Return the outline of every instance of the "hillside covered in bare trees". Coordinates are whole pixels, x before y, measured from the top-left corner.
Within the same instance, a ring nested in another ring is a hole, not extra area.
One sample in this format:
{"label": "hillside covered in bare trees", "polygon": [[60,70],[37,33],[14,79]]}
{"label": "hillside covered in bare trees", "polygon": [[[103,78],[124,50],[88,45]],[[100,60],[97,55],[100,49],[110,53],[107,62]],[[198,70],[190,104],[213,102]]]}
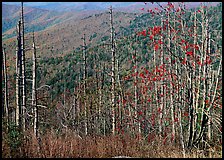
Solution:
{"label": "hillside covered in bare trees", "polygon": [[[51,8],[47,10],[48,5],[39,8],[25,7],[22,1],[21,6],[2,4],[3,11],[2,40],[2,131],[2,158],[32,158],[37,157],[50,158],[78,158],[91,157],[108,158],[121,156],[136,157],[161,158],[170,157],[189,158],[222,158],[222,3],[147,2],[143,2],[139,5],[132,4],[118,8],[121,3],[111,3],[106,8],[104,2],[89,5],[85,3],[81,8],[73,4],[64,11],[56,11]],[[90,8],[91,12],[86,10]]]}

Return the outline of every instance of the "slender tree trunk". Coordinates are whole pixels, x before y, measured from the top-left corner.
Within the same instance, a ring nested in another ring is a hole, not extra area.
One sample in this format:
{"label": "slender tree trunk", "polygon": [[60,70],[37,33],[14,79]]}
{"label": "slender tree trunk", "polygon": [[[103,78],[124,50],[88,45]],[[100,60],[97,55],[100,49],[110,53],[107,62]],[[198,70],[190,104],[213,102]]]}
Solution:
{"label": "slender tree trunk", "polygon": [[4,66],[3,64],[4,76],[4,97],[5,103],[4,101],[5,107],[4,111],[3,109],[3,114],[6,118],[6,121],[7,129],[8,131],[9,116],[9,111],[8,106],[9,108],[8,97],[8,87],[7,80],[8,82],[7,73],[6,59],[6,55],[4,47],[3,49],[3,60]]}
{"label": "slender tree trunk", "polygon": [[[80,122],[80,113],[82,112],[81,107],[81,99],[79,98],[81,98],[80,94],[81,84],[81,76],[82,70],[81,72],[81,68],[80,66],[79,76],[78,89],[77,102],[78,100],[77,107],[77,113],[78,111],[77,116],[77,126],[79,126]],[[79,130],[78,131],[79,133]]]}
{"label": "slender tree trunk", "polygon": [[[174,112],[173,97],[173,93],[172,78],[172,65],[171,58],[172,60],[172,55],[170,55],[169,60],[169,64],[170,64],[169,68],[169,72],[171,76],[170,79],[170,103],[171,113],[172,129],[172,138],[175,139],[175,129],[174,116]],[[168,44],[167,46],[169,51],[171,50],[171,46],[170,48],[171,42],[171,37],[170,26],[169,22],[170,24],[170,15],[168,12]]]}
{"label": "slender tree trunk", "polygon": [[[153,60],[154,66],[153,64],[154,67],[154,71],[155,73],[154,77],[155,75],[156,79],[154,83],[155,93],[154,97],[155,97],[153,101],[154,102],[156,103],[154,104],[156,109],[157,107],[157,109],[161,106],[158,106],[158,92],[157,85],[158,87],[157,82],[157,74],[156,67],[157,69],[156,62],[156,50],[154,46],[153,51]],[[158,124],[160,124],[159,119],[157,120]],[[155,39],[153,39],[154,44],[155,43]]]}
{"label": "slender tree trunk", "polygon": [[[135,116],[135,120],[139,120],[138,125],[137,123],[138,127],[138,133],[140,136],[141,132],[141,125],[140,116],[138,119],[138,111],[140,111],[140,106],[138,106],[138,80],[137,76],[138,77],[137,73],[138,67],[137,56],[138,58],[137,52],[135,47],[134,49],[134,58],[135,56],[134,61],[135,68],[134,73],[135,73],[134,80],[135,85],[134,86],[134,104]],[[135,42],[133,43],[137,43],[137,38],[135,34],[134,37]],[[134,124],[135,126],[135,123]]]}
{"label": "slender tree trunk", "polygon": [[179,120],[180,134],[180,141],[182,148],[183,156],[185,159],[185,148],[184,141],[183,132],[182,121],[181,110],[179,107]]}
{"label": "slender tree trunk", "polygon": [[22,4],[21,22],[22,28],[22,37],[21,41],[22,47],[22,130],[25,131],[26,127],[25,129],[26,125],[25,122],[26,122],[25,118],[26,108],[26,74],[25,59],[25,43],[24,22],[23,6],[23,2],[21,2]]}
{"label": "slender tree trunk", "polygon": [[[207,97],[208,103],[211,99],[209,98],[211,98],[210,94],[211,95],[209,88],[210,88],[212,84],[211,82],[212,78],[211,71],[211,67],[212,66],[208,65],[207,70],[208,79],[206,80],[208,81],[207,86],[208,86],[207,89]],[[207,135],[208,141],[206,142],[210,143],[211,141],[211,124],[212,120],[211,122],[212,116],[212,110],[209,110],[208,112],[209,107],[208,109],[209,105],[206,109],[207,112],[208,110],[207,114],[208,120],[208,128]],[[209,33],[208,38],[208,55],[211,56],[211,33]],[[211,151],[209,151],[209,157],[211,157]]]}
{"label": "slender tree trunk", "polygon": [[111,81],[112,85],[111,92],[111,99],[112,115],[112,133],[114,136],[115,132],[115,51],[114,36],[113,20],[113,16],[112,5],[110,8],[110,19],[111,35],[111,45],[112,61],[112,66]]}
{"label": "slender tree trunk", "polygon": [[[99,123],[98,121],[99,125],[99,131],[101,134],[101,122],[102,124],[101,119],[101,111],[103,104],[102,99],[103,95],[102,94],[104,83],[104,74],[105,66],[103,66],[103,69],[102,69],[100,79],[102,80],[100,80],[99,95],[99,104],[98,111]],[[100,70],[102,68],[101,65],[100,63]]]}
{"label": "slender tree trunk", "polygon": [[[98,67],[97,62],[98,58],[97,57],[97,53],[95,53],[94,58],[94,65],[95,79],[96,87],[96,91],[95,95],[98,95],[94,98],[96,98],[95,109],[95,110],[96,115],[99,110],[99,95],[98,97],[99,93],[99,88],[98,73]],[[99,115],[95,117],[94,115],[93,118],[95,119],[94,124],[95,127],[96,125],[95,129],[96,127],[96,132],[99,133],[99,127],[100,129],[99,125],[100,127],[99,119]]]}
{"label": "slender tree trunk", "polygon": [[[195,113],[198,113],[198,107],[196,103],[197,103],[196,100],[196,95],[197,97],[196,90],[196,82],[197,84],[196,75],[196,63],[194,62],[193,61],[195,68],[193,71],[193,78],[194,78],[192,91],[193,93],[193,108],[195,108]],[[194,14],[194,43],[193,41],[195,47],[197,44],[196,45],[197,41],[197,35],[196,37],[197,31],[197,15],[195,10],[194,13],[193,12],[191,13]],[[194,128],[197,128],[197,118],[194,118]],[[196,50],[194,46],[194,52],[192,53],[196,54]]]}
{"label": "slender tree trunk", "polygon": [[32,88],[32,106],[34,110],[34,133],[37,138],[38,136],[38,113],[37,100],[36,85],[37,87],[36,82],[36,68],[37,70],[36,63],[36,48],[35,43],[34,32],[33,35],[33,73]]}
{"label": "slender tree trunk", "polygon": [[88,133],[88,128],[87,119],[88,121],[87,114],[87,108],[86,99],[87,101],[86,96],[86,75],[87,77],[86,73],[87,75],[86,67],[87,63],[86,65],[86,46],[85,37],[85,33],[83,36],[83,58],[84,62],[83,67],[83,72],[84,88],[84,109],[85,121],[85,125],[84,123],[85,127],[85,135],[89,134]]}
{"label": "slender tree trunk", "polygon": [[[163,114],[164,106],[163,108],[164,104],[162,101],[162,98],[164,102],[164,98],[165,97],[161,98],[161,105],[160,103],[161,112],[159,114],[159,129],[160,139],[162,136],[162,122]],[[164,57],[163,53],[164,55],[163,50],[163,36],[161,33],[161,37],[160,37],[162,42],[161,47],[161,60],[160,58],[161,62],[159,63],[164,64],[163,60],[164,62],[164,58],[163,55]],[[161,83],[160,81],[161,85],[161,89],[162,91],[161,92],[164,90],[162,86],[163,86],[163,81],[161,77]],[[161,27],[163,27],[163,19],[161,16]],[[164,93],[162,93],[163,95],[164,97]]]}
{"label": "slender tree trunk", "polygon": [[119,61],[117,58],[117,82],[119,87],[118,91],[119,89],[118,96],[119,101],[118,105],[119,107],[118,108],[118,112],[119,116],[118,116],[120,121],[119,122],[121,125],[122,117],[122,96],[123,98],[122,93],[123,93],[120,79],[120,68]]}
{"label": "slender tree trunk", "polygon": [[72,112],[72,120],[73,118],[72,122],[73,120],[73,126],[75,126],[75,122],[77,117],[78,112],[77,114],[77,97],[75,83],[74,85],[74,92],[73,90],[74,94],[73,101],[72,107],[73,105]]}
{"label": "slender tree trunk", "polygon": [[22,113],[21,98],[21,87],[22,65],[21,59],[22,55],[21,50],[22,50],[21,41],[21,21],[19,21],[17,27],[17,47],[16,64],[16,109],[15,120],[16,124],[19,128],[21,131],[21,122],[22,122],[21,120],[22,116],[21,118]]}
{"label": "slender tree trunk", "polygon": [[[207,80],[207,76],[206,71],[208,63],[203,66],[202,77],[203,77],[202,82],[203,87],[202,96],[203,101],[202,102],[201,114],[200,125],[200,131],[194,143],[198,144],[201,140],[202,144],[202,148],[204,147],[203,138],[203,136],[205,132],[206,123],[207,116],[204,112],[206,108],[205,99],[206,101],[207,94],[206,96]],[[202,52],[203,54],[204,52],[203,58],[204,56],[203,62],[206,62],[207,57],[207,53],[208,37],[208,29],[207,31],[208,25],[208,19],[206,19],[205,26],[204,24],[202,30],[203,28],[202,37],[203,43],[202,45],[204,46]],[[203,18],[207,17],[204,15],[204,11],[202,8],[202,18]],[[204,21],[203,19],[202,21]]]}

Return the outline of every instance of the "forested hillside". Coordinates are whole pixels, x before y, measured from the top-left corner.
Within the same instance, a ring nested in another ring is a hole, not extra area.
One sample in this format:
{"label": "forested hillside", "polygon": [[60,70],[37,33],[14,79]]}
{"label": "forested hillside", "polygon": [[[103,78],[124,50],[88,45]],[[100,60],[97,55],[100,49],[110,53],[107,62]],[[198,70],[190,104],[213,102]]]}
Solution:
{"label": "forested hillside", "polygon": [[[3,103],[2,107],[3,115],[2,126],[3,130],[2,157],[73,157],[112,157],[121,155],[135,157],[222,157],[222,4],[203,3],[198,7],[194,7],[193,1],[190,7],[181,2],[173,4],[169,2],[162,5],[156,2],[151,6],[152,2],[142,2],[144,8],[139,8],[139,13],[114,12],[112,7],[108,7],[108,12],[94,12],[90,15],[84,12],[75,14],[71,12],[63,13],[39,9],[16,7],[11,11],[3,14],[3,23],[7,23],[2,28],[3,34],[2,50],[3,58],[2,71]],[[49,16],[53,22],[48,23]],[[5,20],[10,18],[10,24]]]}

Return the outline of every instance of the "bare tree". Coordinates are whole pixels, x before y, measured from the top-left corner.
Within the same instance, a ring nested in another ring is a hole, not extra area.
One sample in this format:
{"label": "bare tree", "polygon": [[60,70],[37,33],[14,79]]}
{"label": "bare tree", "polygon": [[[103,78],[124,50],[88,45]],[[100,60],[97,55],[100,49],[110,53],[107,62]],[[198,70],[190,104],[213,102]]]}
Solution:
{"label": "bare tree", "polygon": [[33,67],[32,74],[33,72],[32,77],[33,75],[32,82],[32,107],[34,110],[34,133],[37,138],[38,136],[38,114],[37,99],[36,88],[37,90],[36,79],[36,68],[37,70],[36,63],[36,47],[35,42],[34,31],[33,34]]}
{"label": "bare tree", "polygon": [[17,47],[16,64],[16,108],[15,121],[17,126],[21,129],[21,115],[22,111],[21,104],[21,84],[22,68],[21,60],[22,54],[21,49],[22,51],[21,40],[21,21],[19,21],[17,27]]}
{"label": "bare tree", "polygon": [[110,21],[111,37],[111,50],[112,58],[111,62],[112,66],[111,79],[112,86],[111,91],[111,106],[112,108],[111,107],[112,113],[112,134],[115,134],[115,106],[116,108],[115,99],[115,82],[116,84],[115,79],[115,50],[114,35],[113,18],[113,14],[112,5],[109,9],[110,17]]}
{"label": "bare tree", "polygon": [[88,133],[88,126],[87,122],[88,124],[87,119],[88,121],[87,114],[87,108],[86,99],[87,101],[86,96],[87,98],[86,93],[86,82],[87,70],[86,55],[86,51],[87,47],[86,46],[85,35],[84,33],[82,40],[83,38],[83,47],[82,45],[83,49],[83,73],[84,87],[83,92],[84,90],[84,109],[85,121],[85,125],[84,123],[85,127],[85,135],[89,134]]}
{"label": "bare tree", "polygon": [[7,73],[6,58],[5,48],[3,47],[2,53],[3,55],[3,61],[4,65],[3,63],[4,80],[4,105],[5,107],[3,113],[6,118],[6,123],[8,127],[9,117],[9,110],[8,95],[8,87],[7,80],[8,82]]}
{"label": "bare tree", "polygon": [[22,50],[21,48],[22,54],[22,118],[23,116],[22,121],[22,130],[25,131],[26,123],[25,125],[25,120],[26,104],[26,72],[25,61],[26,63],[25,58],[25,34],[24,30],[25,32],[24,23],[24,13],[23,2],[21,2],[22,7],[21,10],[21,17],[22,33],[22,37],[21,42]]}

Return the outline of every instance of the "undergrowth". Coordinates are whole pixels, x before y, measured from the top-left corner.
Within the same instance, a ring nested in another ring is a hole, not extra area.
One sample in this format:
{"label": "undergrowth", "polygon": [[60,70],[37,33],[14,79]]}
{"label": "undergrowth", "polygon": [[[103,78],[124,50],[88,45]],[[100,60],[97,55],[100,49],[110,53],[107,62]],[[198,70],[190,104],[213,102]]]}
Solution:
{"label": "undergrowth", "polygon": [[[24,134],[21,144],[17,146],[15,153],[11,151],[16,149],[9,145],[9,141],[7,141],[7,137],[3,134],[2,149],[2,158],[14,158],[12,157],[21,158],[34,158],[38,157],[45,158],[89,158],[93,157],[102,158],[108,158],[118,156],[138,157],[143,158],[165,158],[169,157],[176,158],[183,158],[182,150],[179,144],[174,145],[169,143],[163,144],[159,137],[156,137],[153,141],[149,142],[145,138],[138,139],[127,134],[120,135],[96,136],[91,136],[89,135],[82,138],[79,137],[72,132],[68,132],[63,135],[58,135],[53,132],[49,131],[43,135],[37,140],[34,135],[29,133]],[[217,146],[212,148],[208,150],[194,150],[188,151],[187,149],[185,157],[194,158],[211,157],[215,158],[222,157],[222,146]]]}

